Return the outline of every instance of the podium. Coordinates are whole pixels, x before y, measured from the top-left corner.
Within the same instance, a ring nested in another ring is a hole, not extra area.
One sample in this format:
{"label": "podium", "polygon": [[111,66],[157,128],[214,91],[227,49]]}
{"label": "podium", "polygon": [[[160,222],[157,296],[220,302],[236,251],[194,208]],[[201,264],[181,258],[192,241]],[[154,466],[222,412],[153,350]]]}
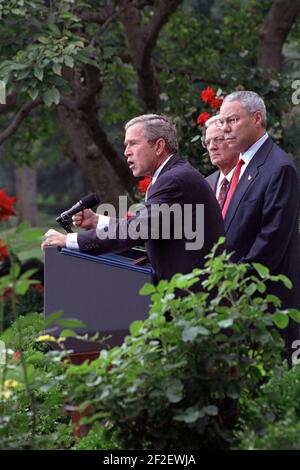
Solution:
{"label": "podium", "polygon": [[[77,353],[96,352],[105,348],[120,345],[129,330],[129,326],[133,321],[147,319],[150,301],[149,297],[139,296],[139,289],[147,282],[152,282],[152,269],[149,263],[142,266],[136,265],[135,261],[145,255],[144,251],[137,249],[131,249],[120,254],[107,254],[99,256],[95,256],[72,250],[47,247],[45,251],[45,277],[44,312],[46,318],[56,311],[63,310],[62,318],[75,318],[84,322],[87,327],[74,330],[80,334],[92,335],[99,332],[102,337],[111,337],[100,343],[70,338],[66,339],[66,347]],[[63,328],[56,325],[50,325],[46,333],[57,337]]]}

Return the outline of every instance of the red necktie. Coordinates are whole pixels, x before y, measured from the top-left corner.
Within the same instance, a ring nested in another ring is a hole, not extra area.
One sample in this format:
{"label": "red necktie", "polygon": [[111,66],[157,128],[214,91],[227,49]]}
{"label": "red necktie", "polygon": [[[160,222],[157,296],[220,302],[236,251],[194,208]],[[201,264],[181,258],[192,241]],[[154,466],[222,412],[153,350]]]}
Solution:
{"label": "red necktie", "polygon": [[222,212],[223,219],[225,218],[230,202],[234,193],[239,180],[240,173],[242,165],[245,163],[242,159],[240,159],[237,164],[233,174],[231,183],[227,196]]}
{"label": "red necktie", "polygon": [[229,182],[226,177],[224,177],[220,186],[220,189],[218,197],[218,202],[220,206],[221,210],[222,208],[225,200]]}

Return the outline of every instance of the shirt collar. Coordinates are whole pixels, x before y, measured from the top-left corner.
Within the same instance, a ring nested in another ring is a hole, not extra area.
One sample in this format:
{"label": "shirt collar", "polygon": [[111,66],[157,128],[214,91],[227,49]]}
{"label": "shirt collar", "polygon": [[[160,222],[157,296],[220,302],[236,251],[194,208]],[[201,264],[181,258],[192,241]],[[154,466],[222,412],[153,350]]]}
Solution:
{"label": "shirt collar", "polygon": [[153,185],[154,184],[156,180],[163,168],[166,164],[171,158],[173,155],[172,153],[158,168],[153,175],[151,184]]}
{"label": "shirt collar", "polygon": [[220,172],[219,178],[218,181],[218,185],[216,186],[220,187],[222,183],[224,178],[226,178],[228,181],[229,182],[231,181],[235,168],[234,166],[231,171],[226,175],[221,171]]}
{"label": "shirt collar", "polygon": [[252,158],[263,144],[268,138],[268,133],[266,133],[258,140],[247,150],[242,154],[240,154],[240,158],[242,158],[247,166],[248,162],[249,163]]}

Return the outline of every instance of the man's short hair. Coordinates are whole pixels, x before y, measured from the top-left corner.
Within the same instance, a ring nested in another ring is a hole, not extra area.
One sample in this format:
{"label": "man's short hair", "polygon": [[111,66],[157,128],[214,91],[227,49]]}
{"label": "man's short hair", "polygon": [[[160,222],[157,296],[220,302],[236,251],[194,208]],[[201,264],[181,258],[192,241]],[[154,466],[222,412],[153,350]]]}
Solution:
{"label": "man's short hair", "polygon": [[162,138],[165,140],[166,146],[169,151],[173,153],[177,152],[178,148],[177,132],[176,128],[171,119],[166,116],[155,114],[144,114],[136,117],[132,119],[125,124],[125,132],[130,127],[138,123],[144,123],[143,136],[150,142],[156,141],[157,139]]}
{"label": "man's short hair", "polygon": [[228,102],[238,101],[245,110],[250,113],[253,113],[257,111],[260,111],[262,115],[262,125],[266,128],[267,116],[266,107],[264,102],[262,98],[256,93],[252,91],[237,91],[230,94],[225,97],[223,103]]}

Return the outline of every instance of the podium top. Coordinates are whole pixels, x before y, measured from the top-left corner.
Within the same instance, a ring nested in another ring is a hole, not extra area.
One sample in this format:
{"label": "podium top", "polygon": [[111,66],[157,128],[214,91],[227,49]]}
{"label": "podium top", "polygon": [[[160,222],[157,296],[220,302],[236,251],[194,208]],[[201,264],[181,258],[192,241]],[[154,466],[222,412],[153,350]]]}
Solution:
{"label": "podium top", "polygon": [[152,274],[152,268],[150,263],[147,263],[142,266],[134,264],[134,261],[141,257],[142,255],[146,253],[144,250],[133,249],[127,250],[121,253],[110,253],[104,254],[97,256],[85,253],[79,251],[63,248],[59,251],[63,255],[72,256],[78,258],[89,260],[94,262],[99,263],[130,270],[137,272],[148,274]]}

